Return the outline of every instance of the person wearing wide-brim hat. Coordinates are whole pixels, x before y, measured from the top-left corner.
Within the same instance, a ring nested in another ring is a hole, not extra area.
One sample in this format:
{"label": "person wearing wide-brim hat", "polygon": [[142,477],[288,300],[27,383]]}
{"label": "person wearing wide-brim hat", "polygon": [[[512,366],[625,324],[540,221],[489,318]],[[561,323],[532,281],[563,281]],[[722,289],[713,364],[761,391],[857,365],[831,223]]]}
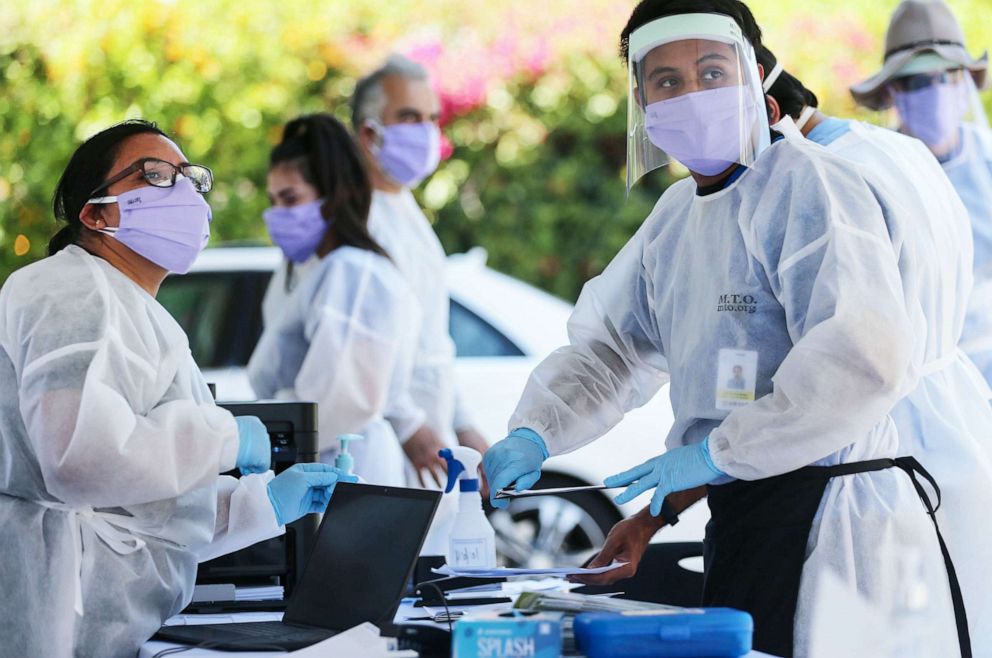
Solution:
{"label": "person wearing wide-brim hat", "polygon": [[938,159],[968,210],[972,225],[974,241],[974,288],[960,345],[976,364],[988,382],[992,384],[992,136],[977,91],[988,86],[988,52],[975,59],[967,51],[960,25],[947,4],[941,0],[904,0],[894,12],[886,35],[884,64],[880,72],[851,88],[851,93],[859,104],[879,111],[895,106],[901,131],[923,141]]}
{"label": "person wearing wide-brim hat", "polygon": [[875,110],[888,109],[893,103],[891,84],[899,78],[917,74],[957,69],[967,69],[979,90],[987,87],[988,52],[976,59],[971,56],[965,47],[962,29],[948,5],[941,0],[904,0],[894,12],[886,35],[884,62],[881,70],[866,80],[851,87],[851,93],[859,104]]}

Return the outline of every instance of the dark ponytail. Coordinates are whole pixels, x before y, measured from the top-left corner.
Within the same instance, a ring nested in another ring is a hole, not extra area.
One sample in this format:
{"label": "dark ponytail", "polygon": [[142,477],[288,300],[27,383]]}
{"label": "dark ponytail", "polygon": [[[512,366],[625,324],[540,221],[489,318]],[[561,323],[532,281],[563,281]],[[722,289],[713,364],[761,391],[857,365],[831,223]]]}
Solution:
{"label": "dark ponytail", "polygon": [[[818,100],[815,94],[804,86],[802,82],[784,69],[767,93],[775,99],[778,104],[783,115],[787,115],[797,120],[806,106],[818,108]],[[770,74],[777,63],[777,58],[770,50],[763,46],[758,49],[756,54],[758,62],[763,68],[766,76]]]}
{"label": "dark ponytail", "polygon": [[121,144],[128,138],[137,134],[150,133],[166,136],[154,123],[135,119],[119,123],[98,133],[87,140],[76,149],[60,178],[53,196],[53,210],[56,220],[67,223],[49,241],[47,254],[52,255],[71,244],[78,243],[82,232],[82,225],[79,216],[94,189],[109,177]]}
{"label": "dark ponytail", "polygon": [[364,160],[348,130],[336,119],[329,114],[319,113],[301,116],[289,122],[284,129],[282,140],[273,150],[270,157],[270,168],[280,164],[288,164],[296,168],[307,182],[315,187],[324,201],[321,211],[330,228],[318,249],[318,253],[326,255],[334,238],[341,244],[371,251],[388,258],[388,254],[369,233],[367,225],[372,195],[372,187]]}

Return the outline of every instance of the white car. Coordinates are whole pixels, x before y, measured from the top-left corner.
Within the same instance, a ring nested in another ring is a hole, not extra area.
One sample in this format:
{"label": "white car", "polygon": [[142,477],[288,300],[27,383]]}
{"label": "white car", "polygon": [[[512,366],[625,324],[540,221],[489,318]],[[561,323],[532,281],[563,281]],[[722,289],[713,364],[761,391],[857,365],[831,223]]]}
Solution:
{"label": "white car", "polygon": [[[450,331],[457,350],[456,369],[460,393],[479,431],[492,442],[505,436],[507,423],[533,367],[549,353],[567,342],[566,325],[572,306],[529,285],[485,267],[485,250],[477,249],[448,257],[448,282],[451,300]],[[275,247],[224,247],[205,250],[189,275],[168,277],[157,298],[174,315],[189,335],[191,348],[208,381],[216,383],[218,399],[229,401],[255,399],[244,369],[262,330],[260,302],[272,273],[281,264],[281,252]],[[611,501],[616,492],[588,491],[563,496],[545,496],[514,500],[507,511],[493,510],[489,516],[497,533],[498,549],[506,564],[539,567],[581,563],[599,548],[613,524],[650,502],[647,495],[620,507]],[[664,450],[664,439],[673,421],[666,386],[648,405],[633,412],[603,438],[569,454],[551,458],[545,465],[539,487],[600,484],[604,477],[636,465]],[[705,503],[684,512],[679,523],[657,535],[656,541],[701,541],[708,513]]]}

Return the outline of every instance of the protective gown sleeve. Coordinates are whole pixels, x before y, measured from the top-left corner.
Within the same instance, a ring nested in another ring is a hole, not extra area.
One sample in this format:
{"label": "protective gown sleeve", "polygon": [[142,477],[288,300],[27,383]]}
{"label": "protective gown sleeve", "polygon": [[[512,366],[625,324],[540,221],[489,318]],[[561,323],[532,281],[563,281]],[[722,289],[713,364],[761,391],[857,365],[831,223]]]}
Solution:
{"label": "protective gown sleeve", "polygon": [[267,539],[283,534],[285,527],[278,524],[266,487],[274,476],[272,470],[262,474],[253,474],[239,478],[220,476],[217,483],[217,511],[213,541],[197,551],[198,561],[203,562],[233,552]]}
{"label": "protective gown sleeve", "polygon": [[5,287],[4,292],[24,299],[7,299],[1,307],[16,310],[17,316],[6,318],[7,336],[0,337],[16,356],[20,377],[19,406],[48,491],[67,504],[96,507],[133,505],[168,499],[213,483],[221,472],[234,467],[238,445],[237,427],[232,414],[209,403],[200,404],[187,399],[162,400],[177,372],[189,362],[188,345],[174,344],[164,351],[142,338],[153,328],[138,332],[121,310],[112,308],[111,293],[100,278],[78,294],[69,295],[46,292],[47,282]]}
{"label": "protective gown sleeve", "polygon": [[456,381],[454,405],[453,427],[456,432],[460,432],[473,426],[474,422],[472,416],[465,403],[464,398],[461,394]]}
{"label": "protective gown sleeve", "polygon": [[[318,400],[320,433],[333,435],[358,432],[374,419],[396,409],[389,409],[389,393],[395,392],[394,373],[399,369],[409,369],[411,316],[414,322],[418,317],[406,285],[396,272],[380,270],[393,267],[387,260],[370,252],[349,255],[349,259],[333,265],[328,271],[307,310],[303,332],[309,347],[295,380],[295,392],[300,398]],[[399,407],[412,417],[405,420],[407,424],[419,424],[423,419],[412,405]]]}
{"label": "protective gown sleeve", "polygon": [[754,219],[748,247],[765,269],[774,294],[784,310],[793,346],[774,374],[772,392],[730,413],[710,436],[709,444],[715,465],[734,478],[752,480],[774,476],[809,465],[869,436],[895,404],[916,384],[913,328],[898,265],[903,245],[893,244],[887,229],[893,207],[855,171],[832,168],[801,180],[788,177],[775,181],[777,194],[766,193],[749,212]]}
{"label": "protective gown sleeve", "polygon": [[412,386],[420,314],[419,306],[412,295],[401,301],[399,314],[407,316],[408,328],[399,335],[395,363],[389,385],[388,399],[385,414],[386,418],[400,442],[405,443],[427,420],[427,414],[416,402],[412,394]]}
{"label": "protective gown sleeve", "polygon": [[645,227],[642,227],[602,273],[584,286],[568,324],[569,345],[559,348],[541,362],[530,375],[519,403],[509,422],[508,430],[524,427],[532,429],[543,438],[551,455],[561,454],[578,448],[598,438],[618,423],[626,412],[646,404],[668,380],[668,367],[655,318],[650,306],[655,291],[643,265]]}

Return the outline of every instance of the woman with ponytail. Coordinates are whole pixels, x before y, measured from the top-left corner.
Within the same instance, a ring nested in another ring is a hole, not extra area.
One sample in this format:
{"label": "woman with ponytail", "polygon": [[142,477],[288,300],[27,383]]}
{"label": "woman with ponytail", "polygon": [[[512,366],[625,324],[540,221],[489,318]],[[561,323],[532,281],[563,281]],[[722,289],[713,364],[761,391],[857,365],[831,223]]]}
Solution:
{"label": "woman with ponytail", "polygon": [[265,329],[247,368],[252,386],[260,398],[317,400],[322,460],[331,461],[339,451],[338,435],[357,433],[366,437],[349,448],[355,459],[355,473],[376,484],[405,485],[404,460],[397,434],[410,435],[423,424],[424,415],[408,394],[420,310],[410,290],[382,247],[370,236],[366,225],[371,202],[371,185],[361,156],[344,125],[325,113],[299,117],[286,125],[281,142],[271,152],[267,185],[271,206],[263,215],[273,241],[282,249],[286,260],[270,284],[262,307]]}

